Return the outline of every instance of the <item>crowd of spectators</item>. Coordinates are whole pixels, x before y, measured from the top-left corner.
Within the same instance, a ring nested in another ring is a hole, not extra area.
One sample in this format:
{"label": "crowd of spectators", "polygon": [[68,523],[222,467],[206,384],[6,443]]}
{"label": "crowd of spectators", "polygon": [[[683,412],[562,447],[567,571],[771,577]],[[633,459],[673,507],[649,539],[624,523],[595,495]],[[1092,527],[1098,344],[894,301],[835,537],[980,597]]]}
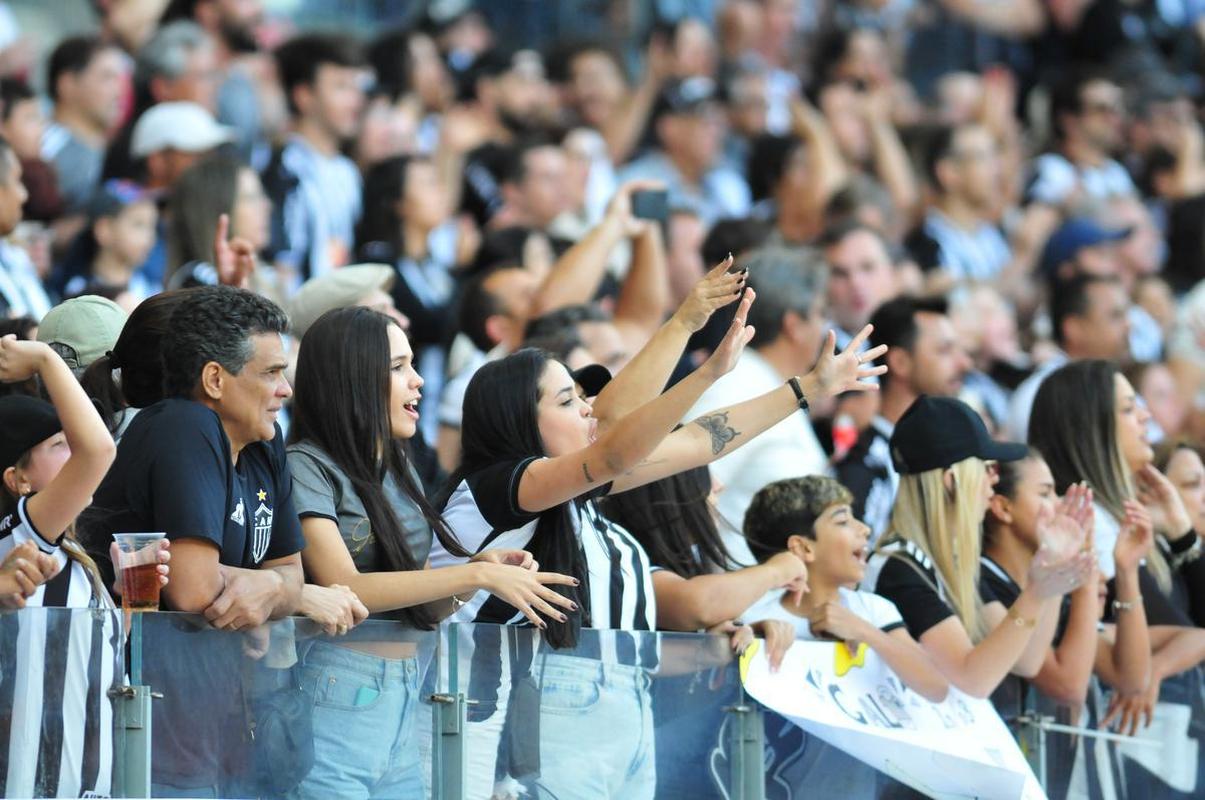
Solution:
{"label": "crowd of spectators", "polygon": [[[554,651],[576,647],[581,628],[708,630],[765,637],[776,659],[796,635],[867,641],[921,695],[939,700],[950,686],[1005,706],[1009,675],[1131,732],[1151,720],[1163,680],[1200,670],[1205,653],[1201,544],[1205,523],[1205,8],[1191,1],[721,0],[570,3],[581,15],[486,0],[430,0],[382,17],[370,36],[292,29],[257,0],[115,0],[95,3],[95,31],[36,43],[20,30],[14,3],[0,2],[0,314],[0,441],[5,495],[0,590],[6,606],[111,604],[113,531],[166,530],[164,605],[239,631],[298,614],[341,636],[371,614],[426,628],[441,620],[537,625]],[[362,754],[334,768],[319,755],[297,796],[345,796],[348,780],[396,797],[422,792],[415,753],[384,769]],[[374,659],[411,660],[414,652],[348,645],[315,643],[302,659],[314,693]],[[225,789],[202,768],[190,775],[155,773],[156,796]],[[390,726],[414,750],[413,706],[397,699],[356,731]],[[560,684],[593,680],[590,670],[553,652],[531,669]],[[601,779],[594,796],[650,796],[652,777],[634,766],[622,786]],[[104,791],[107,779],[66,762],[61,792]],[[656,667],[656,653],[586,654],[634,674]],[[524,778],[499,762],[482,772],[490,793]],[[334,717],[314,724],[331,753],[350,732]],[[8,768],[8,793],[30,790],[35,769]],[[591,780],[547,770],[545,788]],[[412,671],[386,672],[414,694]],[[1098,576],[1108,625],[1099,636]],[[1113,690],[1093,707],[1088,686]],[[559,735],[548,725],[548,765]]]}

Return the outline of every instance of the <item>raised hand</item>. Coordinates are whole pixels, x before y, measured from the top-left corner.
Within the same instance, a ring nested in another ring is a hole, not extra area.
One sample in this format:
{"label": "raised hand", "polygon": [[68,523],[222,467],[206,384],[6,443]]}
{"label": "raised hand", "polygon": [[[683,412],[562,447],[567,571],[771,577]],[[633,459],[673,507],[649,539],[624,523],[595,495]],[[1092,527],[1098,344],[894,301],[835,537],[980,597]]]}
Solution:
{"label": "raised hand", "polygon": [[1118,571],[1136,569],[1138,565],[1151,549],[1154,539],[1154,528],[1151,516],[1142,504],[1128,499],[1124,504],[1125,516],[1114,547],[1113,556]]}
{"label": "raised hand", "polygon": [[716,310],[728,305],[739,297],[747,276],[747,268],[736,272],[728,272],[734,261],[731,254],[721,262],[696,283],[672,317],[691,333],[699,331]]}
{"label": "raised hand", "polygon": [[1093,574],[1096,567],[1096,554],[1090,549],[1085,549],[1086,538],[1083,530],[1074,517],[1063,513],[1040,512],[1038,518],[1038,536],[1041,543],[1037,552],[1031,562],[1028,575],[1028,581],[1042,599],[1060,596],[1076,589]]}
{"label": "raised hand", "polygon": [[48,359],[57,358],[48,345],[37,341],[18,340],[15,334],[9,334],[0,338],[0,381],[7,383],[24,381],[39,372]]}
{"label": "raised hand", "polygon": [[662,189],[666,188],[663,183],[655,180],[631,180],[618,188],[608,204],[605,214],[605,219],[617,223],[625,236],[633,237],[643,232],[649,221],[636,218],[632,211],[631,197],[634,192]]}
{"label": "raised hand", "polygon": [[213,243],[214,255],[214,266],[218,274],[219,282],[223,285],[246,288],[256,265],[256,256],[254,248],[245,238],[237,237],[228,241],[229,217],[223,213],[219,218]]}
{"label": "raised hand", "polygon": [[1152,465],[1148,464],[1135,474],[1138,497],[1150,513],[1154,528],[1172,540],[1179,538],[1189,531],[1192,527],[1191,519],[1178,492],[1166,476]]}
{"label": "raised hand", "polygon": [[817,363],[808,375],[813,384],[813,389],[820,397],[832,397],[847,391],[878,391],[879,385],[866,379],[887,373],[887,365],[873,366],[873,361],[886,353],[887,345],[880,345],[865,352],[858,352],[873,330],[873,326],[868,324],[852,339],[848,347],[840,353],[836,353],[836,335],[830,329]]}
{"label": "raised hand", "polygon": [[756,294],[752,288],[747,288],[728,331],[720,344],[701,367],[714,381],[731,371],[737,363],[744,348],[752,338],[755,332],[753,327],[746,324],[749,307],[756,298]]}

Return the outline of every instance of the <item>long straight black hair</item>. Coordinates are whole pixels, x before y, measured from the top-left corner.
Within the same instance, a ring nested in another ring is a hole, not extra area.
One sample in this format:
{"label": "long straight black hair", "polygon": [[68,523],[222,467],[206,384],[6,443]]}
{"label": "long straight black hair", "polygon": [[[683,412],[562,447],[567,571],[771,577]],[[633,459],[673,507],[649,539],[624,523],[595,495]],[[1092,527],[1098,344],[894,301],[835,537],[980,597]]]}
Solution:
{"label": "long straight black hair", "polygon": [[[445,504],[457,485],[468,475],[495,464],[521,459],[546,456],[538,425],[539,382],[553,358],[541,350],[525,348],[500,360],[485,364],[475,374],[466,389],[461,427],[463,456],[460,467],[452,473],[436,504]],[[580,581],[580,587],[552,587],[578,604],[579,612],[564,611],[569,621],[548,620],[544,638],[555,648],[576,646],[581,626],[590,624],[588,571],[584,553],[576,535],[571,513],[577,513],[571,501],[543,511],[528,549],[545,570],[573,576]]]}
{"label": "long straight black hair", "polygon": [[737,565],[724,545],[708,502],[711,487],[710,470],[706,465],[690,469],[631,490],[605,498],[599,505],[606,516],[626,529],[648,552],[651,563],[669,570],[685,578],[734,569]]}
{"label": "long straight black hair", "polygon": [[[392,474],[409,500],[417,506],[443,547],[452,555],[468,556],[448,526],[422,493],[401,443],[392,436],[390,424],[390,350],[387,330],[397,322],[380,313],[364,307],[350,307],[326,312],[306,332],[298,355],[290,443],[310,442],[323,450],[348,477],[367,514],[370,528],[380,547],[381,571],[410,571],[424,568],[410,550],[397,513],[385,495],[382,482]],[[418,628],[431,628],[436,618],[421,606],[400,610],[400,614]]]}

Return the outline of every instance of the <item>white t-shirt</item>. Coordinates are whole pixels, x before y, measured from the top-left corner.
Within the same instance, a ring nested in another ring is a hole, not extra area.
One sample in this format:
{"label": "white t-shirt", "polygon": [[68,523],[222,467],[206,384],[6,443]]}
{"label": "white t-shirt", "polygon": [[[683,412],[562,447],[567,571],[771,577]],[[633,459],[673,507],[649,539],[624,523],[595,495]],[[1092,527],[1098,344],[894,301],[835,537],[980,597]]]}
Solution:
{"label": "white t-shirt", "polygon": [[[711,472],[725,487],[718,500],[718,512],[737,532],[722,532],[723,541],[732,557],[743,567],[756,563],[745,539],[739,532],[747,509],[756,493],[772,481],[815,474],[826,475],[830,473],[826,456],[805,413],[796,411],[742,447],[720,458],[710,465]],[[782,386],[785,381],[756,350],[746,350],[733,370],[710,387],[695,404],[684,420],[687,424],[705,413],[731,406]]]}
{"label": "white t-shirt", "polygon": [[[885,632],[905,626],[897,607],[889,600],[873,593],[840,588],[838,592],[840,603],[855,614]],[[747,621],[780,620],[792,624],[795,628],[797,639],[812,640],[817,639],[811,633],[809,620],[786,610],[780,603],[786,591],[780,589],[769,592],[743,615]]]}

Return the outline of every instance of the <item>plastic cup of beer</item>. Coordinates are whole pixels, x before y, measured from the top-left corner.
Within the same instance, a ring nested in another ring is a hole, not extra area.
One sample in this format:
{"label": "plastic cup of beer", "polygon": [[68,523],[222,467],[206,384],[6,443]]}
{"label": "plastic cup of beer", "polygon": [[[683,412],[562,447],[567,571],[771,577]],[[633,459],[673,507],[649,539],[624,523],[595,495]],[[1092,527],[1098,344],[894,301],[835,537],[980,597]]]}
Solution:
{"label": "plastic cup of beer", "polygon": [[160,587],[158,560],[159,542],[165,537],[164,533],[141,532],[137,533],[118,533],[113,535],[118,545],[119,565],[121,576],[123,609],[129,611],[154,611],[159,609]]}

